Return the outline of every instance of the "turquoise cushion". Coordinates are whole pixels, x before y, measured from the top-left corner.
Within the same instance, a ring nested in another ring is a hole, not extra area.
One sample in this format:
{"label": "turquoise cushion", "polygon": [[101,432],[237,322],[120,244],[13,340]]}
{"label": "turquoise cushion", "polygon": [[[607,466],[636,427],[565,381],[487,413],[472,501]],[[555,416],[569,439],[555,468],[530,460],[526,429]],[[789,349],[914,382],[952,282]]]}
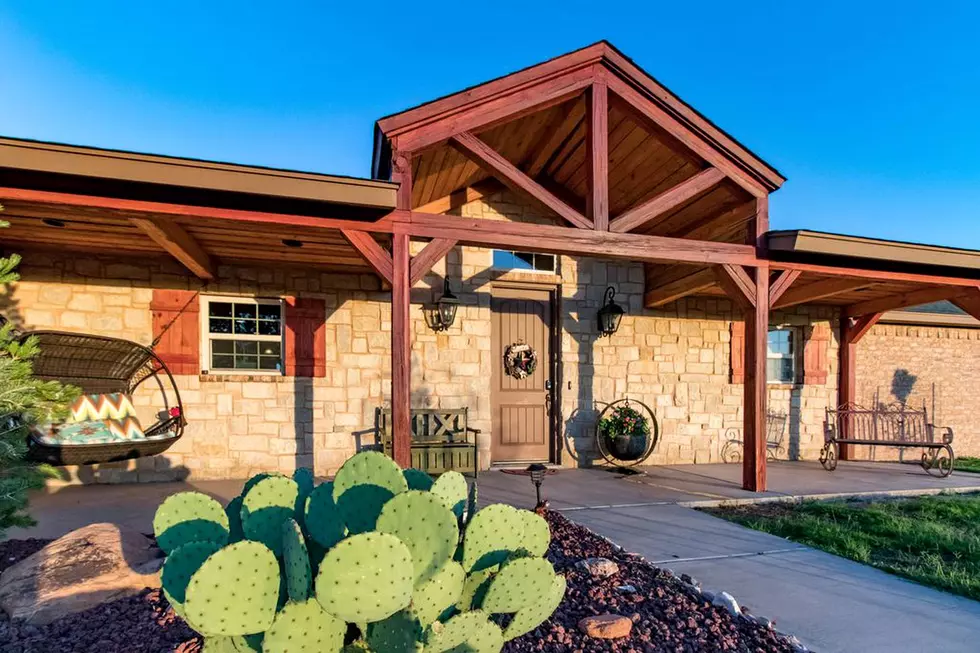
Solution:
{"label": "turquoise cushion", "polygon": [[66,445],[101,444],[125,441],[125,438],[119,437],[112,432],[106,422],[102,420],[64,424],[57,426],[51,431],[38,438],[44,444],[59,446]]}

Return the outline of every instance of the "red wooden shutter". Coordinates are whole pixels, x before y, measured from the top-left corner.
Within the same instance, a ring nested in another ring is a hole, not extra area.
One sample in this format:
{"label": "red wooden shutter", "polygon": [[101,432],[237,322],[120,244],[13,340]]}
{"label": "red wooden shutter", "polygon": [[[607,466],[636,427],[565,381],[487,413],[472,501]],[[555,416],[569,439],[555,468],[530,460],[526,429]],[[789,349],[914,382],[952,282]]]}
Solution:
{"label": "red wooden shutter", "polygon": [[200,370],[200,325],[199,321],[200,303],[194,291],[154,289],[150,307],[152,312],[152,327],[154,340],[159,339],[154,350],[174,375],[198,374]]}
{"label": "red wooden shutter", "polygon": [[308,377],[326,377],[326,333],[325,328],[326,306],[323,299],[284,297],[286,330],[285,337],[285,367],[287,376]]}
{"label": "red wooden shutter", "polygon": [[808,385],[823,385],[827,383],[829,365],[828,354],[829,345],[831,338],[831,331],[829,325],[824,323],[816,323],[813,327],[809,337],[804,347],[804,366],[803,382]]}
{"label": "red wooden shutter", "polygon": [[745,325],[744,321],[733,321],[731,324],[730,359],[730,371],[731,375],[730,382],[734,384],[744,384],[744,357],[745,335]]}

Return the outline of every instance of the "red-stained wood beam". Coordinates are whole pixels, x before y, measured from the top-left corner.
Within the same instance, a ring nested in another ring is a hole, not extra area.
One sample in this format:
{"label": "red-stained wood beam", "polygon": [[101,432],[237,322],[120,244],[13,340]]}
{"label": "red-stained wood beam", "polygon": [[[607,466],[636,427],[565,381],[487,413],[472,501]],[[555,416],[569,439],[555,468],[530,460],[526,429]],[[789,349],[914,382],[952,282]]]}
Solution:
{"label": "red-stained wood beam", "polygon": [[580,228],[593,229],[593,222],[585,217],[546,189],[540,184],[529,177],[483,141],[471,133],[464,132],[452,136],[451,144],[463,154],[517,192],[525,195],[542,204],[568,222]]}
{"label": "red-stained wood beam", "polygon": [[771,269],[784,270],[798,270],[802,272],[830,276],[852,277],[871,280],[891,282],[903,282],[939,285],[958,286],[968,288],[976,288],[980,282],[976,279],[921,274],[867,269],[781,261],[769,261]]}
{"label": "red-stained wood beam", "polygon": [[[391,361],[392,457],[403,468],[411,467],[411,335],[410,302],[411,285],[410,280],[410,236],[404,233],[395,233],[392,240],[392,251],[391,304],[392,308]],[[393,145],[393,159],[392,180],[399,184],[395,202],[399,208],[409,209],[412,205],[412,170],[411,155],[399,152],[397,140]]]}
{"label": "red-stained wood beam", "polygon": [[[840,323],[840,375],[838,397],[838,406],[854,405],[857,401],[857,384],[856,377],[857,355],[857,346],[860,341],[882,317],[883,313],[872,313],[860,317],[855,320],[842,316]],[[840,460],[849,460],[851,452],[849,445],[840,445],[839,456]],[[845,420],[839,424],[841,437],[848,438],[850,427],[849,420]]]}
{"label": "red-stained wood beam", "polygon": [[457,241],[450,239],[438,238],[432,240],[424,247],[422,251],[411,260],[410,269],[410,285],[415,286],[413,285],[419,281],[430,271],[434,264],[446,256],[446,254],[456,246]]}
{"label": "red-stained wood beam", "polygon": [[766,360],[769,320],[769,269],[763,266],[755,269],[754,305],[745,311],[744,380],[743,441],[743,489],[756,492],[766,492],[767,484],[766,456],[767,452],[766,427],[767,402],[768,398]]}
{"label": "red-stained wood beam", "polygon": [[771,283],[769,300],[771,307],[774,307],[783,294],[792,286],[802,273],[800,270],[785,270],[780,272],[775,280]]}
{"label": "red-stained wood beam", "polygon": [[612,232],[624,233],[648,227],[660,217],[690,200],[707,191],[722,181],[726,175],[716,168],[709,168],[698,173],[692,177],[678,184],[661,194],[625,212],[611,221],[609,227]]}
{"label": "red-stained wood beam", "polygon": [[609,188],[608,121],[609,111],[607,86],[603,78],[594,82],[587,96],[587,154],[588,176],[587,207],[586,217],[594,223],[594,230],[606,232],[609,228]]}
{"label": "red-stained wood beam", "polygon": [[130,218],[131,222],[181,263],[196,276],[205,280],[213,280],[216,276],[213,263],[210,257],[197,241],[178,224],[170,220],[154,220],[142,218]]}
{"label": "red-stained wood beam", "polygon": [[672,237],[688,238],[706,240],[715,240],[718,234],[723,232],[734,226],[741,226],[754,218],[756,211],[756,202],[753,200],[728,209],[720,213],[708,215],[693,221],[665,235]]}
{"label": "red-stained wood beam", "polygon": [[718,283],[729,297],[740,307],[744,310],[754,309],[757,293],[756,284],[743,267],[730,264],[724,264],[715,267],[714,271]]}
{"label": "red-stained wood beam", "polygon": [[383,280],[390,284],[392,280],[392,257],[374,238],[370,233],[344,229],[340,231],[345,239],[359,252],[362,257]]}
{"label": "red-stained wood beam", "polygon": [[[933,302],[952,299],[965,292],[962,288],[940,286],[938,287],[929,287],[850,305],[844,308],[844,314],[849,317],[858,317],[869,314],[886,312]],[[980,282],[976,282],[976,287],[980,287]]]}
{"label": "red-stained wood beam", "polygon": [[956,297],[951,300],[955,305],[976,319],[980,320],[980,290],[972,289]]}
{"label": "red-stained wood beam", "polygon": [[717,282],[713,268],[704,268],[680,279],[658,286],[651,286],[649,281],[644,296],[644,306],[648,308],[656,308],[685,297],[699,293],[715,286]]}
{"label": "red-stained wood beam", "polygon": [[401,211],[396,211],[391,215],[396,233],[408,233],[417,238],[451,238],[464,245],[504,248],[526,251],[593,256],[642,262],[717,264],[729,263],[752,266],[758,263],[752,246],[727,243],[720,243],[634,234],[621,234],[563,227]]}
{"label": "red-stained wood beam", "polygon": [[771,304],[772,308],[785,308],[811,302],[815,302],[842,294],[871,287],[879,282],[845,277],[835,277],[821,280],[803,285],[799,284],[783,293],[779,299]]}

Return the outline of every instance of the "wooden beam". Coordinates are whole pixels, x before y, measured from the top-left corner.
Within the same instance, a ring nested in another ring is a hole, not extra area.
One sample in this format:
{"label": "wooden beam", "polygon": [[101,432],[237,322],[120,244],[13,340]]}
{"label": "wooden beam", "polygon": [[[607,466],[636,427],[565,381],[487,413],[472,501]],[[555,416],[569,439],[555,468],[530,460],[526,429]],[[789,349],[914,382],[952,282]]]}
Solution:
{"label": "wooden beam", "polygon": [[539,202],[570,223],[581,228],[592,229],[593,223],[528,176],[480,139],[468,131],[453,136],[451,142],[458,150],[515,191],[526,195]]}
{"label": "wooden beam", "polygon": [[592,221],[596,231],[607,231],[609,227],[609,192],[608,117],[609,110],[608,101],[608,89],[604,80],[596,81],[587,95],[588,110],[587,135],[587,159],[588,171],[587,210],[586,217]]}
{"label": "wooden beam", "polygon": [[[857,353],[857,346],[860,341],[881,318],[884,313],[871,313],[854,320],[843,316],[840,321],[840,373],[838,397],[838,407],[843,406],[857,404],[857,382],[856,377]],[[849,460],[851,451],[849,445],[840,445],[839,456],[840,460]],[[845,438],[849,435],[850,423],[846,419],[838,426],[841,430],[840,436]]]}
{"label": "wooden beam", "polygon": [[[391,305],[392,309],[391,360],[392,456],[397,463],[404,468],[411,467],[411,374],[410,265],[410,237],[402,232],[393,236],[392,248]],[[397,205],[401,208],[410,209],[412,200],[412,178],[411,157],[400,154],[396,149],[394,153],[393,180],[400,184],[396,199]],[[397,148],[397,142],[392,146]]]}
{"label": "wooden beam", "polygon": [[425,213],[444,214],[461,207],[466,204],[492,195],[504,189],[504,185],[494,178],[489,178],[476,182],[472,185],[455,191],[450,194],[432,201],[413,210]]}
{"label": "wooden beam", "polygon": [[955,305],[976,319],[980,320],[980,290],[973,289],[951,299]]}
{"label": "wooden beam", "polygon": [[390,284],[393,278],[392,257],[388,252],[384,250],[371,234],[364,232],[342,229],[341,232],[345,239],[359,252],[362,257],[383,280]]}
{"label": "wooden beam", "polygon": [[789,289],[802,273],[800,270],[784,270],[779,273],[775,281],[771,283],[769,300],[771,307],[774,307],[783,294]]}
{"label": "wooden beam", "polygon": [[214,266],[209,256],[196,240],[179,225],[171,220],[154,220],[143,218],[130,218],[131,222],[181,263],[196,276],[205,280],[211,280],[216,277]]}
{"label": "wooden beam", "polygon": [[765,234],[769,231],[769,194],[755,198],[755,212],[750,224],[750,229],[748,235],[750,244],[755,245],[760,256],[764,256],[767,245]]}
{"label": "wooden beam", "polygon": [[720,182],[726,176],[716,168],[709,168],[698,173],[692,177],[678,184],[661,194],[629,210],[612,220],[609,227],[611,231],[623,233],[641,229],[648,226],[662,216],[686,202],[705,192]]}
{"label": "wooden beam", "polygon": [[828,276],[852,277],[871,280],[891,282],[903,282],[940,285],[959,286],[969,288],[976,288],[980,283],[977,279],[954,277],[949,277],[912,273],[866,269],[780,261],[769,261],[771,269],[786,270],[798,270],[805,273],[811,273]]}
{"label": "wooden beam", "polygon": [[753,247],[739,244],[719,243],[633,234],[624,234],[527,223],[519,223],[402,211],[396,211],[391,215],[396,233],[407,233],[418,238],[450,238],[466,245],[512,249],[525,251],[592,256],[646,262],[755,265],[758,261]]}
{"label": "wooden beam", "polygon": [[756,297],[756,284],[742,266],[727,264],[714,267],[715,277],[727,296],[745,311],[755,307]]}
{"label": "wooden beam", "polygon": [[[844,308],[844,314],[849,317],[857,317],[868,314],[879,313],[950,299],[965,292],[962,288],[943,286],[929,287],[850,305]],[[980,287],[980,282],[976,282],[976,287]]]}
{"label": "wooden beam", "polygon": [[763,266],[755,269],[754,305],[745,311],[744,376],[743,443],[743,489],[756,492],[764,492],[767,488],[766,458],[767,454],[766,422],[768,393],[766,358],[769,322],[769,269]]}
{"label": "wooden beam", "polygon": [[457,241],[451,239],[437,238],[429,242],[423,249],[423,250],[412,259],[410,265],[410,285],[414,286],[418,282],[430,271],[434,264],[446,256],[447,253],[456,246]]}
{"label": "wooden beam", "polygon": [[648,308],[654,308],[659,307],[687,296],[693,295],[715,286],[717,282],[714,271],[710,268],[704,268],[685,277],[657,287],[648,287],[644,295],[644,305]]}
{"label": "wooden beam", "polygon": [[772,308],[784,308],[825,299],[841,294],[874,286],[877,282],[864,279],[858,279],[843,277],[836,277],[821,280],[803,285],[797,285],[782,294],[781,298],[772,304]]}
{"label": "wooden beam", "polygon": [[754,218],[756,211],[756,204],[753,200],[725,210],[715,215],[709,215],[689,223],[666,235],[673,237],[687,238],[705,240],[716,240],[718,235],[729,230],[734,226],[739,226],[747,223]]}

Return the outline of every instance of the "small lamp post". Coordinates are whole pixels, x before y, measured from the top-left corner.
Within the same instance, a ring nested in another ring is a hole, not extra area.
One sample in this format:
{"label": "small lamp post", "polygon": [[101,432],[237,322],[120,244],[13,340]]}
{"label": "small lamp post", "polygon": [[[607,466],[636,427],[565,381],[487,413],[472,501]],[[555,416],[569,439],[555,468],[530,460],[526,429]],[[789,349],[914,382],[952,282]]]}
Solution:
{"label": "small lamp post", "polygon": [[535,488],[536,494],[536,509],[542,507],[541,488],[547,469],[545,465],[539,463],[535,463],[528,466],[527,471],[530,477],[531,481]]}
{"label": "small lamp post", "polygon": [[438,332],[447,330],[453,325],[459,304],[459,300],[451,291],[448,276],[444,281],[444,288],[443,295],[436,301],[434,305],[426,308],[425,313],[426,321],[429,327],[434,331]]}
{"label": "small lamp post", "polygon": [[605,304],[598,310],[598,320],[600,335],[605,336],[609,336],[615,333],[618,329],[623,316],[625,312],[623,308],[613,301],[616,291],[612,286],[609,286],[605,293]]}

